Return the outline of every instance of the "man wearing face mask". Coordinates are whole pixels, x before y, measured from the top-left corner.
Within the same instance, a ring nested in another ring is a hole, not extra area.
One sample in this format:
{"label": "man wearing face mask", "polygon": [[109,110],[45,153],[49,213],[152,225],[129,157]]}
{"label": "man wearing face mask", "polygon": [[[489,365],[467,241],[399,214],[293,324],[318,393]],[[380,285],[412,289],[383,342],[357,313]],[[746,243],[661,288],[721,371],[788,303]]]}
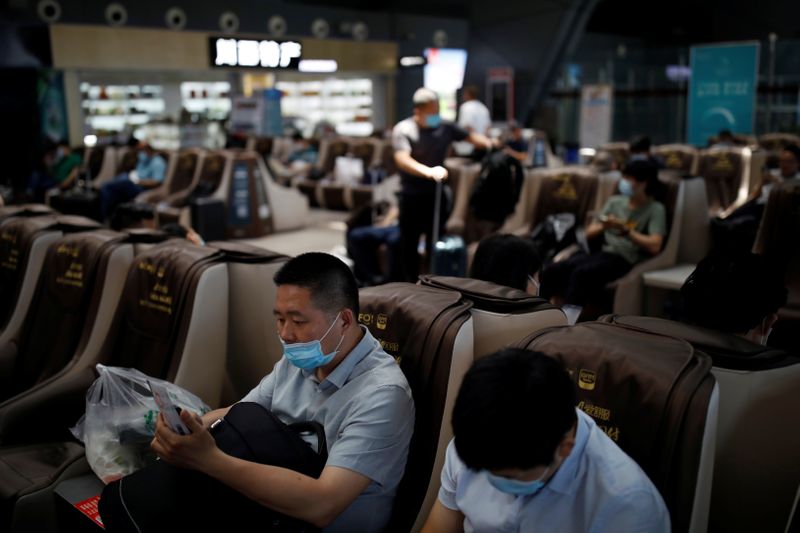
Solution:
{"label": "man wearing face mask", "polygon": [[[432,249],[431,236],[433,225],[436,183],[447,179],[449,173],[443,166],[451,142],[465,140],[478,148],[491,149],[492,143],[488,138],[477,132],[470,132],[452,123],[440,120],[438,96],[431,89],[419,88],[413,96],[414,115],[398,123],[394,128],[392,134],[395,161],[400,171],[402,187],[399,222],[401,237],[401,254],[407,282],[416,282],[419,272],[419,258],[417,249],[421,235],[426,234],[426,244],[429,257]],[[446,198],[442,195],[440,224],[443,226],[447,219]]]}
{"label": "man wearing face mask", "polygon": [[766,345],[771,331],[778,319],[777,311],[787,302],[787,290],[782,282],[784,278],[782,273],[773,269],[764,257],[749,252],[711,255],[700,262],[681,288],[681,293],[686,321],[698,326],[738,336],[757,344]]}
{"label": "man wearing face mask", "polygon": [[380,532],[388,523],[397,487],[403,474],[414,424],[414,407],[410,388],[399,367],[367,329],[357,323],[359,308],[356,281],[346,265],[330,254],[308,253],[289,260],[274,277],[277,288],[275,317],[284,355],[271,372],[241,401],[256,402],[270,410],[284,422],[317,421],[324,427],[328,446],[328,460],[318,480],[283,468],[253,463],[231,457],[218,449],[207,428],[227,413],[228,408],[218,409],[200,417],[183,410],[181,417],[193,434],[186,436],[173,434],[160,418],[152,447],[161,458],[177,466],[199,470],[269,508],[310,523],[328,532]]}
{"label": "man wearing face mask", "polygon": [[[625,168],[619,184],[619,194],[609,198],[597,219],[586,228],[587,241],[602,237],[604,242],[600,252],[590,254],[579,252],[563,261],[553,263],[541,272],[541,295],[556,305],[562,306],[571,323],[575,323],[587,304],[594,304],[600,300],[607,284],[623,276],[636,264],[659,253],[662,247],[666,230],[666,213],[664,205],[654,198],[660,193],[661,184],[657,178],[658,169],[651,161],[631,161]],[[593,319],[597,317],[584,315],[583,319]],[[592,314],[600,314],[594,308]]]}
{"label": "man wearing face mask", "polygon": [[453,413],[453,439],[447,449],[438,498],[423,529],[423,533],[488,532],[629,532],[666,533],[670,531],[669,515],[661,496],[639,466],[619,448],[591,418],[575,407],[576,397],[573,381],[557,361],[537,352],[508,348],[476,361],[465,376],[457,397]]}

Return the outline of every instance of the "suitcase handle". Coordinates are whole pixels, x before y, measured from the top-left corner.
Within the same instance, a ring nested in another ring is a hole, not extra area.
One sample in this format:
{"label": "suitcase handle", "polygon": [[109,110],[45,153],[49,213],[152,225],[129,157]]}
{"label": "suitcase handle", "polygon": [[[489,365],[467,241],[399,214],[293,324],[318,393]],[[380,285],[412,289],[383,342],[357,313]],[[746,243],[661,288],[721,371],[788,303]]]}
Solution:
{"label": "suitcase handle", "polygon": [[436,180],[436,188],[434,208],[434,215],[430,251],[430,272],[434,273],[435,269],[434,261],[435,257],[436,245],[439,240],[439,233],[441,212],[441,202],[443,186],[443,181],[439,180]]}

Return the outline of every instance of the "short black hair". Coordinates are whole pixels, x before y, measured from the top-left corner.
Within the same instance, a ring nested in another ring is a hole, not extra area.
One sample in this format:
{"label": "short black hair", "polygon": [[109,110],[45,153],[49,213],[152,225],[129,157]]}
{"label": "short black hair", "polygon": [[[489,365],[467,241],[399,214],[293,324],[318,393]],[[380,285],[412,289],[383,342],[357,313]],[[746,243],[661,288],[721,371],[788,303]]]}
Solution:
{"label": "short black hair", "polygon": [[649,152],[652,144],[650,138],[646,136],[640,136],[642,137],[635,138],[630,145],[630,151],[633,153],[642,153]]}
{"label": "short black hair", "polygon": [[746,252],[714,254],[703,259],[686,281],[681,289],[683,304],[683,311],[687,320],[699,326],[734,334],[743,334],[758,326],[765,317],[778,311],[787,302],[787,291],[783,283],[783,275],[769,264],[763,256]]}
{"label": "short black hair", "polygon": [[497,284],[515,288],[523,291],[527,288],[528,278],[540,270],[542,266],[542,261],[533,242],[515,235],[507,234],[495,234],[481,240],[476,251],[471,268],[470,278],[492,282]]}
{"label": "short black hair", "polygon": [[162,225],[159,229],[165,233],[172,236],[180,238],[186,238],[188,234],[188,229],[180,224],[176,223],[167,223],[169,224]]}
{"label": "short black hair", "polygon": [[794,155],[795,158],[798,163],[800,163],[800,149],[797,145],[791,144],[787,144],[783,149],[783,151],[785,151],[789,152]]}
{"label": "short black hair", "polygon": [[466,466],[473,470],[494,470],[510,468],[528,469],[551,464],[558,445],[576,422],[576,393],[574,384],[560,363],[542,353],[516,348],[508,348],[476,361],[465,375],[456,400],[452,420],[456,451]]}
{"label": "short black hair", "polygon": [[311,252],[300,255],[288,261],[275,275],[273,279],[277,286],[286,285],[293,285],[306,288],[310,291],[313,304],[319,309],[332,315],[344,308],[351,309],[357,318],[359,311],[359,298],[357,284],[353,274],[346,264],[334,256],[326,253]]}
{"label": "short black hair", "polygon": [[646,189],[646,194],[651,197],[658,196],[661,190],[661,185],[658,179],[658,167],[653,161],[639,159],[641,160],[634,160],[626,164],[623,170],[622,174],[633,178],[638,182],[644,182],[647,184]]}
{"label": "short black hair", "polygon": [[477,100],[480,96],[480,92],[479,88],[475,85],[468,85],[464,88],[463,93],[466,98],[468,96]]}

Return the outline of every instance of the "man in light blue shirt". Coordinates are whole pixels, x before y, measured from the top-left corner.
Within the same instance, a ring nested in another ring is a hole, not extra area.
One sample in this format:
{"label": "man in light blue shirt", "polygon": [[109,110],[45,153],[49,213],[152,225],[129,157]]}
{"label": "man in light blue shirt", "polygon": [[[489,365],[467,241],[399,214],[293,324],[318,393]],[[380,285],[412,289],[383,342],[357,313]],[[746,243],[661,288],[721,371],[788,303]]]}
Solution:
{"label": "man in light blue shirt", "polygon": [[455,404],[453,416],[454,439],[448,447],[439,495],[422,533],[475,532],[625,532],[670,533],[669,515],[661,496],[642,470],[584,413],[575,409],[575,389],[567,373],[556,361],[540,353],[517,349],[506,349],[476,362],[466,375]]}
{"label": "man in light blue shirt", "polygon": [[227,413],[229,408],[216,409],[200,418],[183,410],[181,417],[193,434],[186,436],[176,435],[159,419],[152,449],[163,459],[177,466],[199,470],[269,508],[320,527],[327,533],[378,533],[388,525],[396,491],[404,471],[414,424],[414,406],[410,388],[399,366],[367,329],[358,324],[358,293],[355,279],[347,266],[334,256],[310,252],[289,260],[274,277],[277,290],[275,313],[278,333],[284,345],[284,356],[270,373],[241,401],[256,402],[270,410],[285,423],[316,421],[324,426],[328,447],[328,459],[320,477],[315,479],[284,468],[253,463],[232,457],[218,449],[206,428]]}
{"label": "man in light blue shirt", "polygon": [[146,189],[157,187],[163,182],[166,176],[167,166],[165,159],[148,144],[143,142],[138,155],[136,168],[130,172],[124,172],[115,177],[112,181],[103,185],[100,190],[100,196],[101,208],[104,218],[110,218],[118,205],[132,200]]}

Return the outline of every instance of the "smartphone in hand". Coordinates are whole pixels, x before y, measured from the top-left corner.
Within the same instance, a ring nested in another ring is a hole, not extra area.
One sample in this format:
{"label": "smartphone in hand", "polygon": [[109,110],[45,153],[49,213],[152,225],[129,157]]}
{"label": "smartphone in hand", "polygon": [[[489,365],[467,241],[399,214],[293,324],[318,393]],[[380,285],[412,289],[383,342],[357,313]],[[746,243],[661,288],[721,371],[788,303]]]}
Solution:
{"label": "smartphone in hand", "polygon": [[189,435],[191,432],[181,419],[179,414],[180,412],[179,408],[175,406],[169,396],[167,387],[160,383],[153,382],[148,380],[148,384],[151,390],[154,399],[164,417],[167,424],[173,432],[182,435]]}

